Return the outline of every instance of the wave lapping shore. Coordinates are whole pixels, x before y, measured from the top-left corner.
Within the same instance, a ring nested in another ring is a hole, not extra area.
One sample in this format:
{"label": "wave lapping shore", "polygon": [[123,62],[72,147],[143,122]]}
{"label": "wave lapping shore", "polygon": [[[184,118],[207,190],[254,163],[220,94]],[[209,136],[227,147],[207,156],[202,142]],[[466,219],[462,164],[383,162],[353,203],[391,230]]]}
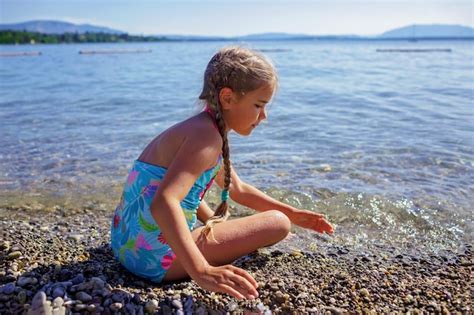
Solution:
{"label": "wave lapping shore", "polygon": [[[403,254],[389,246],[370,246],[359,248],[317,240],[317,251],[311,252],[292,251],[286,252],[277,246],[266,248],[237,260],[235,264],[249,271],[259,283],[259,297],[253,301],[239,301],[231,297],[202,290],[193,280],[157,285],[131,275],[116,262],[109,246],[109,227],[111,210],[100,204],[92,203],[80,209],[67,209],[59,206],[47,209],[27,207],[0,207],[0,314],[143,314],[147,313],[170,314],[242,314],[333,314],[354,313],[375,314],[392,312],[413,314],[432,313],[472,313],[472,281],[473,264],[472,247],[468,244],[456,252],[446,251],[436,254],[426,252]],[[293,242],[291,238],[282,242]]]}

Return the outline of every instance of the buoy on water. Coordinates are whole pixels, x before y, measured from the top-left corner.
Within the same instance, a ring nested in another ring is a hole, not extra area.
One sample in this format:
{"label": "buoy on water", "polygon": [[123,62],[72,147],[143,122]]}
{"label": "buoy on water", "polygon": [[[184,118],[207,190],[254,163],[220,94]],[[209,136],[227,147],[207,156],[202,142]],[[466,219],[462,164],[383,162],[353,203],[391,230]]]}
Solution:
{"label": "buoy on water", "polygon": [[410,53],[429,52],[452,52],[452,50],[450,49],[438,49],[434,48],[436,49],[376,49],[376,52],[397,52]]}
{"label": "buoy on water", "polygon": [[23,52],[19,51],[17,52],[0,52],[0,57],[11,57],[30,56],[38,56],[42,55],[42,53],[38,51],[29,51]]}
{"label": "buoy on water", "polygon": [[149,53],[153,51],[150,49],[141,49],[129,50],[125,49],[121,50],[120,49],[118,50],[81,50],[80,49],[79,54],[91,55],[96,54],[115,54],[134,53]]}

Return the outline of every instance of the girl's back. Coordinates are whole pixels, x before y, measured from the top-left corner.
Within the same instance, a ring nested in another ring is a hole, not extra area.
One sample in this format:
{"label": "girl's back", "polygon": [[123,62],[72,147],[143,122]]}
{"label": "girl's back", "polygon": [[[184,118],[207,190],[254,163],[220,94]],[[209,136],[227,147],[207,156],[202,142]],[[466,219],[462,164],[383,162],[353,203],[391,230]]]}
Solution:
{"label": "girl's back", "polygon": [[[202,112],[186,120],[176,124],[164,131],[150,142],[141,154],[138,159],[140,161],[165,168],[168,168],[185,139],[191,139],[196,138],[197,144],[208,145],[209,143],[213,144],[219,149],[222,145],[222,139],[210,114]],[[216,160],[211,160],[209,163],[209,168],[215,166]],[[205,137],[209,141],[203,141]]]}

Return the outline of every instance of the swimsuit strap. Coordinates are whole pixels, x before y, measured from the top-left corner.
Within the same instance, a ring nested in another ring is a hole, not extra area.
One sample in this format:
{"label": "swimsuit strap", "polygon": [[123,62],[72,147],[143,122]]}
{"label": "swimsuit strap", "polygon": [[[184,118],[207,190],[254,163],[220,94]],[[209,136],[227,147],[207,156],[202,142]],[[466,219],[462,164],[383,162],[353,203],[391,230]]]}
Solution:
{"label": "swimsuit strap", "polygon": [[203,110],[211,116],[214,126],[215,127],[217,131],[219,131],[216,120],[216,115],[214,111],[208,106],[205,106],[207,107]]}

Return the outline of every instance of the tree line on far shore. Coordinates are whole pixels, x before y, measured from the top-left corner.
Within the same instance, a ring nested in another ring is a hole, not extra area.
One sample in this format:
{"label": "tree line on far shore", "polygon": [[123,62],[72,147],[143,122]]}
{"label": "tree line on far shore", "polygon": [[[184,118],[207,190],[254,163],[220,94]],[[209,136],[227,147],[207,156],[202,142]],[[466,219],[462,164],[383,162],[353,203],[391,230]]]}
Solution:
{"label": "tree line on far shore", "polygon": [[0,44],[46,44],[69,43],[103,43],[126,42],[155,42],[167,40],[166,37],[150,36],[143,36],[131,35],[124,33],[119,34],[99,33],[75,33],[53,34],[46,34],[34,32],[3,30],[0,33]]}

